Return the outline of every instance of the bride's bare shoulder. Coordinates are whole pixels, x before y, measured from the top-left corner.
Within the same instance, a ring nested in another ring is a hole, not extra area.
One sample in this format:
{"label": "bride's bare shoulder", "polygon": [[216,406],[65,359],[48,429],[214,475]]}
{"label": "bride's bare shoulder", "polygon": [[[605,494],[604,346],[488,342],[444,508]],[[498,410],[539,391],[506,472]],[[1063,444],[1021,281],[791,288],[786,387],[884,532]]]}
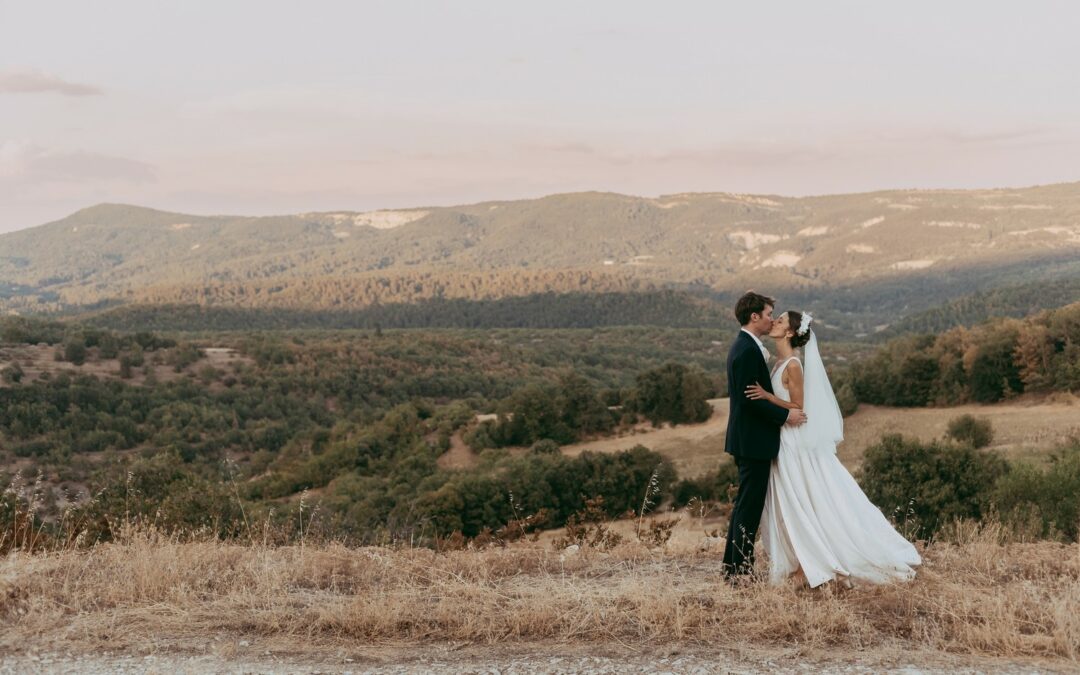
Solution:
{"label": "bride's bare shoulder", "polygon": [[783,380],[786,382],[794,381],[801,382],[803,373],[801,360],[797,357],[792,357],[784,367]]}

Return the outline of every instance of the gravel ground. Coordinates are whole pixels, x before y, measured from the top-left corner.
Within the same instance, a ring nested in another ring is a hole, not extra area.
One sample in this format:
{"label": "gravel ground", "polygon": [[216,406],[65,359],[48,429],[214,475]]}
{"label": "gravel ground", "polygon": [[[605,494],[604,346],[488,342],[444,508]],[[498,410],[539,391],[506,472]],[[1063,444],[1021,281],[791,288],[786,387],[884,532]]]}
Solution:
{"label": "gravel ground", "polygon": [[279,674],[292,673],[382,673],[386,674],[453,673],[503,674],[578,673],[593,675],[616,673],[730,674],[753,673],[804,674],[809,673],[860,674],[867,673],[890,673],[910,675],[921,673],[1056,673],[1077,672],[1078,664],[1066,662],[1015,662],[981,659],[948,658],[937,655],[927,655],[932,664],[927,666],[925,658],[915,658],[909,663],[889,657],[856,656],[837,661],[783,657],[668,652],[649,655],[590,655],[578,652],[561,654],[557,648],[505,651],[491,649],[460,653],[447,648],[418,652],[407,648],[356,658],[340,657],[320,662],[306,656],[237,654],[230,657],[217,654],[186,655],[163,653],[149,655],[46,653],[8,654],[0,657],[0,674],[45,673],[64,673],[94,675],[109,673],[153,673],[168,674],[241,673]]}

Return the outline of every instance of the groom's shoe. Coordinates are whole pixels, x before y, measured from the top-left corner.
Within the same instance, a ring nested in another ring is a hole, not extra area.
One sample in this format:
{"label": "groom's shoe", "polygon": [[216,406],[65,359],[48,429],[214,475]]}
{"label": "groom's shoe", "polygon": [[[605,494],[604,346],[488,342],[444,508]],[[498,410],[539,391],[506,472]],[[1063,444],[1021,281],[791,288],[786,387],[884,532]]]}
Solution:
{"label": "groom's shoe", "polygon": [[727,584],[733,588],[748,588],[756,585],[758,579],[753,573],[747,572],[742,573],[725,573],[723,578]]}

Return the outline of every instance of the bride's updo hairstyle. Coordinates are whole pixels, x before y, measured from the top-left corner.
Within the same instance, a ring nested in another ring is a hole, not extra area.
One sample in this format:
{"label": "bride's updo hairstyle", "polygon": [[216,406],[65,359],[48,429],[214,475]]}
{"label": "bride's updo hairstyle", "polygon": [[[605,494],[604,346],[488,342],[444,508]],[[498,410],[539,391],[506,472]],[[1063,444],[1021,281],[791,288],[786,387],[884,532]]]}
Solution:
{"label": "bride's updo hairstyle", "polygon": [[802,347],[810,340],[810,329],[808,328],[804,334],[799,335],[798,330],[801,325],[803,317],[803,313],[789,309],[788,313],[789,330],[794,334],[790,339],[790,343],[792,347],[797,349]]}

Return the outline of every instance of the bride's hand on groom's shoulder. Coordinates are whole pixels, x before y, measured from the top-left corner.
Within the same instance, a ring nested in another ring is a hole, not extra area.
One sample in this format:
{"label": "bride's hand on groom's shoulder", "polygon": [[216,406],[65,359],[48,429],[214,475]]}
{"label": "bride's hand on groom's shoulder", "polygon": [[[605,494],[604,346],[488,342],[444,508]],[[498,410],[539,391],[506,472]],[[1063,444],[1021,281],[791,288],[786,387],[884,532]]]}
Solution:
{"label": "bride's hand on groom's shoulder", "polygon": [[808,418],[803,410],[799,409],[790,410],[785,424],[792,426],[800,426],[806,423]]}

